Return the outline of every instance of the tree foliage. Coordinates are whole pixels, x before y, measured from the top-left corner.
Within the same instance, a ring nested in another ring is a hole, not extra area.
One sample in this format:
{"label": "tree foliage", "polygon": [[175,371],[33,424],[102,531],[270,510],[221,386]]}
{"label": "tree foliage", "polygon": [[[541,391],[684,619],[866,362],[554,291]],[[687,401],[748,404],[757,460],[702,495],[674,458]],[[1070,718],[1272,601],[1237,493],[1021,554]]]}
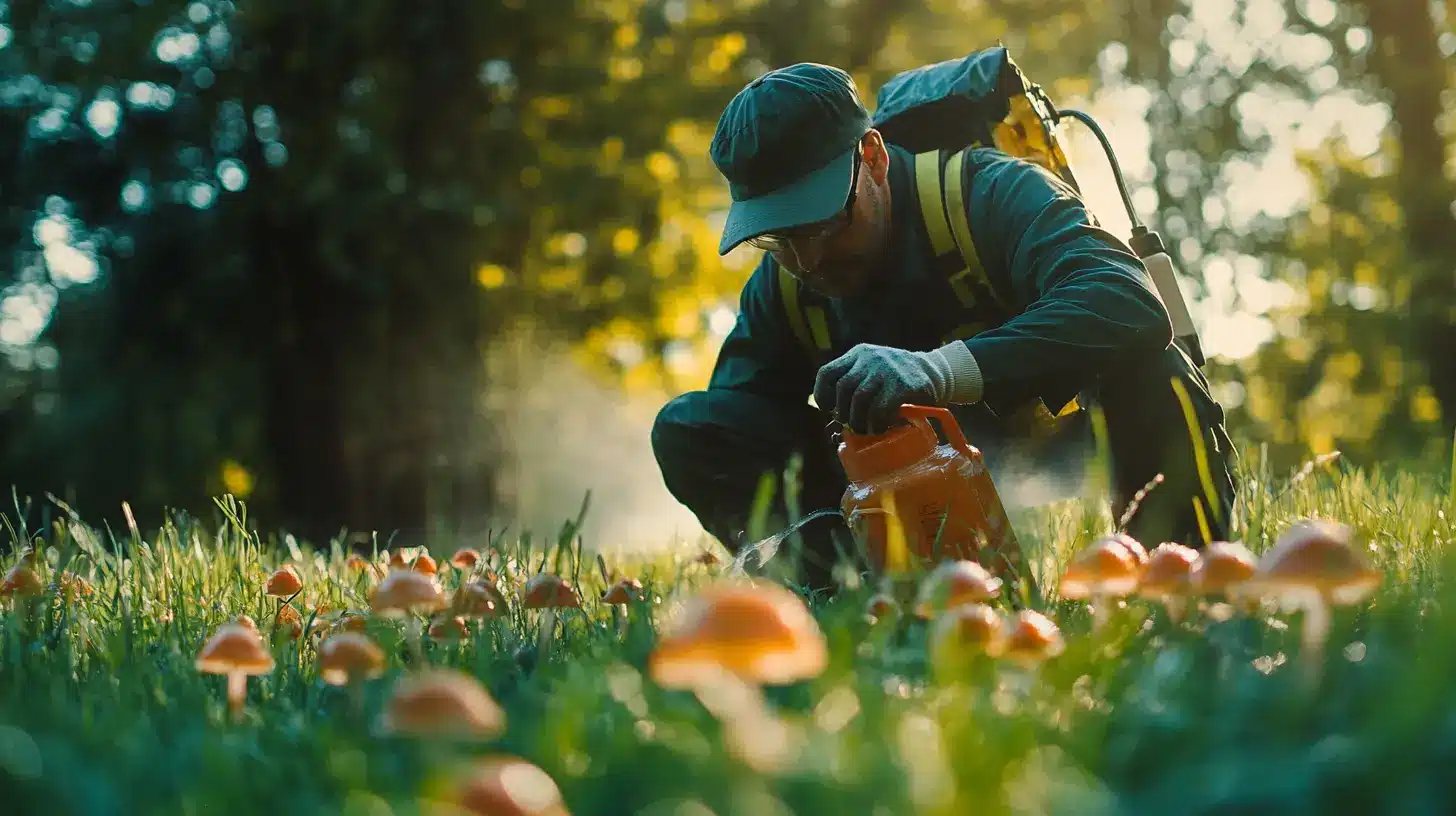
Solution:
{"label": "tree foliage", "polygon": [[[1225,0],[1047,0],[803,2],[799,0],[512,0],[419,7],[368,0],[299,4],[274,0],[5,0],[0,3],[0,244],[9,262],[0,268],[0,473],[24,493],[60,492],[93,513],[203,506],[218,491],[246,494],[262,514],[314,536],[348,528],[414,531],[436,516],[475,530],[490,510],[498,445],[482,399],[493,388],[481,352],[521,332],[573,342],[583,362],[626,385],[670,392],[701,384],[753,257],[742,249],[720,260],[715,247],[727,194],[706,154],[718,111],[747,80],[773,66],[808,59],[846,67],[868,98],[892,73],[1002,42],[1061,105],[1080,105],[1141,88],[1148,155],[1123,156],[1142,216],[1160,230],[1206,299],[1206,314],[1246,307],[1267,313],[1269,340],[1245,358],[1216,360],[1210,369],[1234,410],[1233,432],[1288,459],[1336,446],[1363,457],[1438,453],[1456,413],[1452,193],[1449,164],[1452,22],[1422,0]],[[1338,127],[1302,132],[1281,109]],[[1307,194],[1258,187],[1273,172]]]}

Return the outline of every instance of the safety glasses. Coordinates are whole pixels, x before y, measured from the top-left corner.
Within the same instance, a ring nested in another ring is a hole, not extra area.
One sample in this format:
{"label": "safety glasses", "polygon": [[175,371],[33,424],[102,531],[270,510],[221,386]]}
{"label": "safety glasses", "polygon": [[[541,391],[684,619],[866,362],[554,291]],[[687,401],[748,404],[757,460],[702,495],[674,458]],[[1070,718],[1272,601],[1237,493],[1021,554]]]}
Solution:
{"label": "safety glasses", "polygon": [[856,197],[858,175],[861,163],[861,150],[855,149],[850,192],[845,206],[833,216],[822,221],[796,227],[776,233],[768,233],[748,239],[746,243],[758,249],[770,252],[783,253],[790,249],[791,244],[806,247],[828,239],[851,224],[853,210]]}

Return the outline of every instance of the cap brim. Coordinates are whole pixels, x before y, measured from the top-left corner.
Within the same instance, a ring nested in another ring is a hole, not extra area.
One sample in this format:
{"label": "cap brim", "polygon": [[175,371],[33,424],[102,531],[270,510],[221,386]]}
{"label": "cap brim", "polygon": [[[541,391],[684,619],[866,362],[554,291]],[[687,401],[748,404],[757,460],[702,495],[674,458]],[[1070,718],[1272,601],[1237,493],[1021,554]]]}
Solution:
{"label": "cap brim", "polygon": [[849,196],[856,145],[822,167],[784,187],[762,196],[732,203],[725,224],[719,248],[720,255],[725,255],[742,242],[760,235],[825,220],[833,216],[843,208]]}

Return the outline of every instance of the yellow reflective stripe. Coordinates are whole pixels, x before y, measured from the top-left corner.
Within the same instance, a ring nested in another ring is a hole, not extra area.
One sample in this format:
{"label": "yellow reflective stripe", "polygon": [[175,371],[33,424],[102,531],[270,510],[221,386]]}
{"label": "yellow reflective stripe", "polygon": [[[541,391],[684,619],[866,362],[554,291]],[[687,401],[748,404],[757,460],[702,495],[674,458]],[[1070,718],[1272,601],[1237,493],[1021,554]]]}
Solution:
{"label": "yellow reflective stripe", "polygon": [[830,339],[827,322],[823,309],[816,307],[808,307],[805,311],[814,345],[821,351],[828,351],[830,347]]}
{"label": "yellow reflective stripe", "polygon": [[915,166],[918,197],[922,214],[931,243],[933,254],[938,257],[950,251],[955,247],[942,205],[942,186],[940,172],[939,151],[928,151],[915,155]]}
{"label": "yellow reflective stripe", "polygon": [[948,280],[957,297],[958,301],[967,309],[974,308],[977,299],[971,284],[972,269],[964,268],[951,276]]}
{"label": "yellow reflective stripe", "polygon": [[780,265],[778,269],[778,276],[779,286],[784,308],[792,330],[799,340],[812,355],[815,345],[811,337],[803,315],[800,310],[798,294],[798,281]]}
{"label": "yellow reflective stripe", "polygon": [[[969,226],[966,206],[963,194],[962,171],[964,150],[950,157],[946,169],[946,209],[950,215],[950,223],[955,242],[958,246],[966,265],[965,271],[952,277],[952,284],[963,305],[970,309],[976,302],[970,282],[980,283],[989,291],[993,299],[1004,308],[1004,304],[991,286],[979,258]],[[963,274],[969,276],[969,280],[959,281]]]}

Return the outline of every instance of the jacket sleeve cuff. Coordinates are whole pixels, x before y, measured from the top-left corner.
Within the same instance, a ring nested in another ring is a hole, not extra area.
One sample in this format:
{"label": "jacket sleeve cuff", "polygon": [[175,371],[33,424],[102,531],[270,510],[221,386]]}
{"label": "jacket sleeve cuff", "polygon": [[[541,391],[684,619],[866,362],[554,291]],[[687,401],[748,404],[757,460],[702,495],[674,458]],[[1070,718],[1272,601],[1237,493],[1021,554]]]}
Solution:
{"label": "jacket sleeve cuff", "polygon": [[950,382],[948,403],[953,404],[969,404],[979,402],[983,396],[983,382],[979,365],[964,341],[956,340],[937,349],[950,365]]}

